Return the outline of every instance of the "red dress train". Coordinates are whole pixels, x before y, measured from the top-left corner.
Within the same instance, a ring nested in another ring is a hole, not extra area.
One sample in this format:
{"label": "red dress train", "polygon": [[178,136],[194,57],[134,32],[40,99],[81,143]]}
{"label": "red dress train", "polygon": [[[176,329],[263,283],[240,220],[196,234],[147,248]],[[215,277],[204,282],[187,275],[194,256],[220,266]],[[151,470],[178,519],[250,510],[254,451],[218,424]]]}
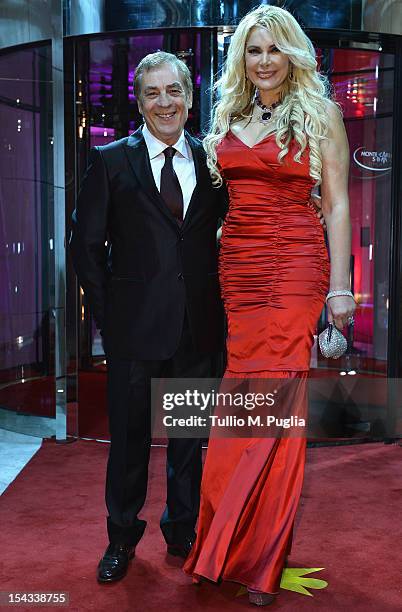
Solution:
{"label": "red dress train", "polygon": [[[278,148],[273,134],[250,148],[230,131],[218,147],[218,163],[228,186],[230,202],[222,233],[220,255],[220,282],[228,324],[227,352],[228,360],[225,378],[307,378],[314,332],[328,289],[329,265],[322,227],[309,201],[313,180],[309,177],[308,149],[298,163],[293,160],[297,147],[294,141],[282,165],[277,160]],[[277,438],[210,438],[201,487],[201,502],[196,541],[183,569],[195,579],[202,577],[215,581],[224,580],[235,581],[262,592],[278,593],[285,558],[291,549],[293,525],[303,482],[306,441],[303,437]],[[305,406],[298,406],[297,413],[303,412]]]}

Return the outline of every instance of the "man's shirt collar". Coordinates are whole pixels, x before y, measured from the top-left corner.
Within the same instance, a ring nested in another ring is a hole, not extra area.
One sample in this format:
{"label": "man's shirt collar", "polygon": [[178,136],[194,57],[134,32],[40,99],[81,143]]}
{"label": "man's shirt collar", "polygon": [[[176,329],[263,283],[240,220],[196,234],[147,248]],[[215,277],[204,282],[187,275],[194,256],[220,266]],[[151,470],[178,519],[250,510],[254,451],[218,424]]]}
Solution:
{"label": "man's shirt collar", "polygon": [[[143,136],[147,146],[150,159],[153,159],[159,155],[169,146],[158,139],[150,132],[146,124],[143,125],[142,132]],[[183,130],[179,138],[176,143],[172,145],[181,155],[187,159],[191,159],[187,146],[187,144]]]}

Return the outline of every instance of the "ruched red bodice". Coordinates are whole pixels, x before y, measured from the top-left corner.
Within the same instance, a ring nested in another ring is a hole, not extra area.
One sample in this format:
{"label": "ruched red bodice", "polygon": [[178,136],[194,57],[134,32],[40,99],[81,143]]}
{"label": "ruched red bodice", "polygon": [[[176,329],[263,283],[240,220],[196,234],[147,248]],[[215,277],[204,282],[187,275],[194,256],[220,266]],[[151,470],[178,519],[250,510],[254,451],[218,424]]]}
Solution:
{"label": "ruched red bodice", "polygon": [[309,201],[313,182],[309,174],[308,150],[304,154],[300,163],[293,161],[298,147],[293,143],[282,165],[277,160],[278,150],[274,134],[250,148],[230,131],[217,150],[222,174],[228,185],[230,200],[229,211],[223,226],[220,255],[220,278],[222,294],[228,318],[228,369],[234,372],[276,370],[308,370],[314,331],[328,286],[328,260],[322,227]]}
{"label": "ruched red bodice", "polygon": [[[226,379],[246,378],[252,390],[252,379],[299,378],[303,384],[307,380],[314,330],[325,300],[329,277],[329,265],[323,230],[309,199],[313,183],[309,175],[309,154],[307,149],[299,163],[293,160],[298,147],[294,142],[282,165],[277,159],[279,150],[273,134],[250,148],[229,131],[217,149],[219,166],[229,189],[229,210],[223,226],[220,251],[220,282],[228,323]],[[283,565],[291,549],[293,525],[303,481],[306,441],[303,437],[237,439],[212,437],[209,442],[201,489],[201,503],[196,542],[183,569],[198,581],[202,576],[214,581],[231,580],[264,592],[276,593],[279,589]],[[294,414],[306,415],[306,394],[300,393],[295,401]]]}

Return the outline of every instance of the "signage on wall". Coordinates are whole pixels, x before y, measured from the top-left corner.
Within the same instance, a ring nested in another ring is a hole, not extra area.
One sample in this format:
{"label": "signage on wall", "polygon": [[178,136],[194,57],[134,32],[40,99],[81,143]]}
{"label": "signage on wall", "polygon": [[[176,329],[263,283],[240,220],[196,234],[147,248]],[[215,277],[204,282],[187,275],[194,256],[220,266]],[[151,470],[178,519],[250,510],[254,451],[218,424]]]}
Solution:
{"label": "signage on wall", "polygon": [[367,171],[374,172],[373,178],[384,172],[390,172],[392,165],[392,154],[386,151],[381,151],[369,150],[364,147],[358,147],[353,153],[353,159],[356,165]]}

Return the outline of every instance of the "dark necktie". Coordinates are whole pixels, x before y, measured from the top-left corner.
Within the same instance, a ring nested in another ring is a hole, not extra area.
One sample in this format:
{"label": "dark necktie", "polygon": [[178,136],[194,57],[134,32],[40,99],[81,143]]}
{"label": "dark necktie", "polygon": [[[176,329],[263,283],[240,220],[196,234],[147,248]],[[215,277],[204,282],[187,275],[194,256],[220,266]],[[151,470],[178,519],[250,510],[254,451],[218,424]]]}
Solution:
{"label": "dark necktie", "polygon": [[183,221],[183,196],[179,181],[173,167],[173,158],[176,152],[176,150],[172,147],[167,147],[163,152],[165,156],[165,163],[161,172],[160,193],[163,199],[177,221],[181,225]]}

